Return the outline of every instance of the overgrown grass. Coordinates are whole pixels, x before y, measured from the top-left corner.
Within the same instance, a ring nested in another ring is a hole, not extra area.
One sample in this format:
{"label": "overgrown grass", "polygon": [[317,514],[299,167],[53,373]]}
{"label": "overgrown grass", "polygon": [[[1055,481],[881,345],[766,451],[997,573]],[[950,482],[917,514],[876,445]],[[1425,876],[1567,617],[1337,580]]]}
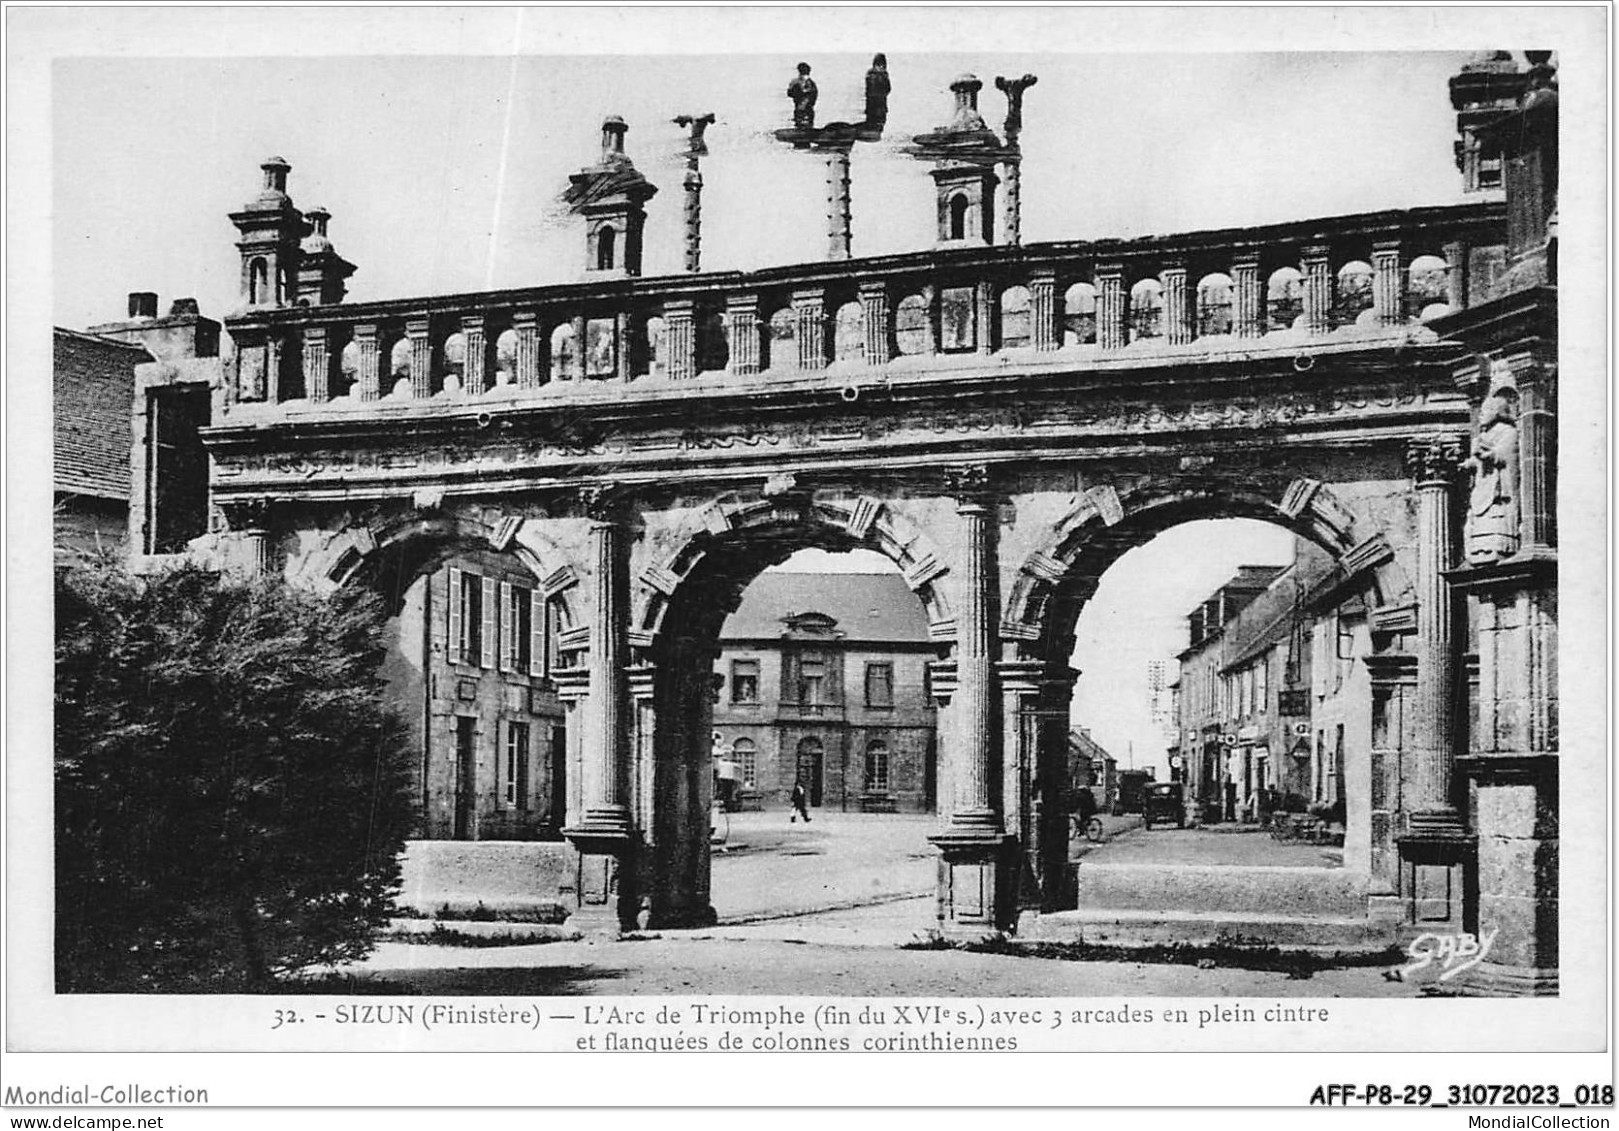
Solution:
{"label": "overgrown grass", "polygon": [[392,941],[414,944],[466,948],[488,948],[522,946],[566,941],[570,941],[566,936],[553,932],[544,933],[528,932],[493,935],[475,934],[437,923],[430,932],[397,931],[386,936]]}
{"label": "overgrown grass", "polygon": [[1164,943],[1137,946],[1086,942],[1020,942],[1004,939],[956,942],[936,937],[904,944],[902,950],[959,950],[967,952],[1072,962],[1128,962],[1163,965],[1189,965],[1207,969],[1228,968],[1284,973],[1295,979],[1306,979],[1320,971],[1357,967],[1381,967],[1397,965],[1406,958],[1398,946],[1370,952],[1319,952],[1284,948],[1241,936],[1230,936],[1208,944]]}

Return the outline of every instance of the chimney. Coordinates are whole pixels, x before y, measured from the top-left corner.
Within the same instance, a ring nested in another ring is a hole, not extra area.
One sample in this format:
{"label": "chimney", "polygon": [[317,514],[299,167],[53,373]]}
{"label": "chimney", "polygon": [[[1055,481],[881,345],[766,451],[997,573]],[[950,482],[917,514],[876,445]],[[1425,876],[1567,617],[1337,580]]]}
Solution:
{"label": "chimney", "polygon": [[184,316],[193,316],[200,315],[200,307],[197,299],[193,297],[186,297],[173,300],[169,313],[169,317]]}
{"label": "chimney", "polygon": [[132,319],[148,319],[157,317],[158,297],[156,293],[146,292],[129,292],[128,297],[128,316]]}

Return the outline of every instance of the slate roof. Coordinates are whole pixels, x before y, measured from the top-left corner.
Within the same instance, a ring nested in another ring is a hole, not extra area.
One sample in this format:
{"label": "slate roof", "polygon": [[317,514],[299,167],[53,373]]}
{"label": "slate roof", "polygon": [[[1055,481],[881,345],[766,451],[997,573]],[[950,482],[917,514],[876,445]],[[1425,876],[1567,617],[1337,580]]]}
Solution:
{"label": "slate roof", "polygon": [[845,643],[927,643],[928,621],[922,604],[898,574],[848,574],[765,572],[748,585],[740,607],[727,619],[721,634],[721,642],[749,639],[777,639],[787,630],[782,617],[816,611],[834,617],[837,629]]}
{"label": "slate roof", "polygon": [[57,327],[54,332],[53,388],[54,452],[54,485],[55,491],[128,501],[130,494],[131,419],[135,366],[151,360],[146,348]]}

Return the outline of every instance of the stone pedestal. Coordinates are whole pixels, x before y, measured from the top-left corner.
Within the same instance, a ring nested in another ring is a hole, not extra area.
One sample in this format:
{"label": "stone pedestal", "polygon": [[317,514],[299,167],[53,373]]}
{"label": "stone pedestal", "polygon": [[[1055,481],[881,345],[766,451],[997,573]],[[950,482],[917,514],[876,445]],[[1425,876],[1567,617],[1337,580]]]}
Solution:
{"label": "stone pedestal", "polygon": [[1008,834],[986,830],[979,832],[952,828],[928,838],[940,851],[937,897],[939,932],[945,939],[974,940],[996,936],[1011,923],[1016,911],[1015,842]]}

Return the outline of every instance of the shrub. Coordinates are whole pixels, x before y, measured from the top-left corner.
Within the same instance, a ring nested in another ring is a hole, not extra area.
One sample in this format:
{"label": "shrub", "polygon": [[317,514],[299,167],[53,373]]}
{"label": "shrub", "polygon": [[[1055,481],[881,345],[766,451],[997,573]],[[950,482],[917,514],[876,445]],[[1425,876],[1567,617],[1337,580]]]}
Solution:
{"label": "shrub", "polygon": [[385,648],[380,602],[365,592],[324,597],[272,583],[238,583],[192,567],[142,579],[94,563],[58,572],[56,586],[56,981],[61,993],[265,989],[286,973],[363,956],[389,915],[399,880],[398,857],[411,820],[403,725],[386,705],[379,670]]}

